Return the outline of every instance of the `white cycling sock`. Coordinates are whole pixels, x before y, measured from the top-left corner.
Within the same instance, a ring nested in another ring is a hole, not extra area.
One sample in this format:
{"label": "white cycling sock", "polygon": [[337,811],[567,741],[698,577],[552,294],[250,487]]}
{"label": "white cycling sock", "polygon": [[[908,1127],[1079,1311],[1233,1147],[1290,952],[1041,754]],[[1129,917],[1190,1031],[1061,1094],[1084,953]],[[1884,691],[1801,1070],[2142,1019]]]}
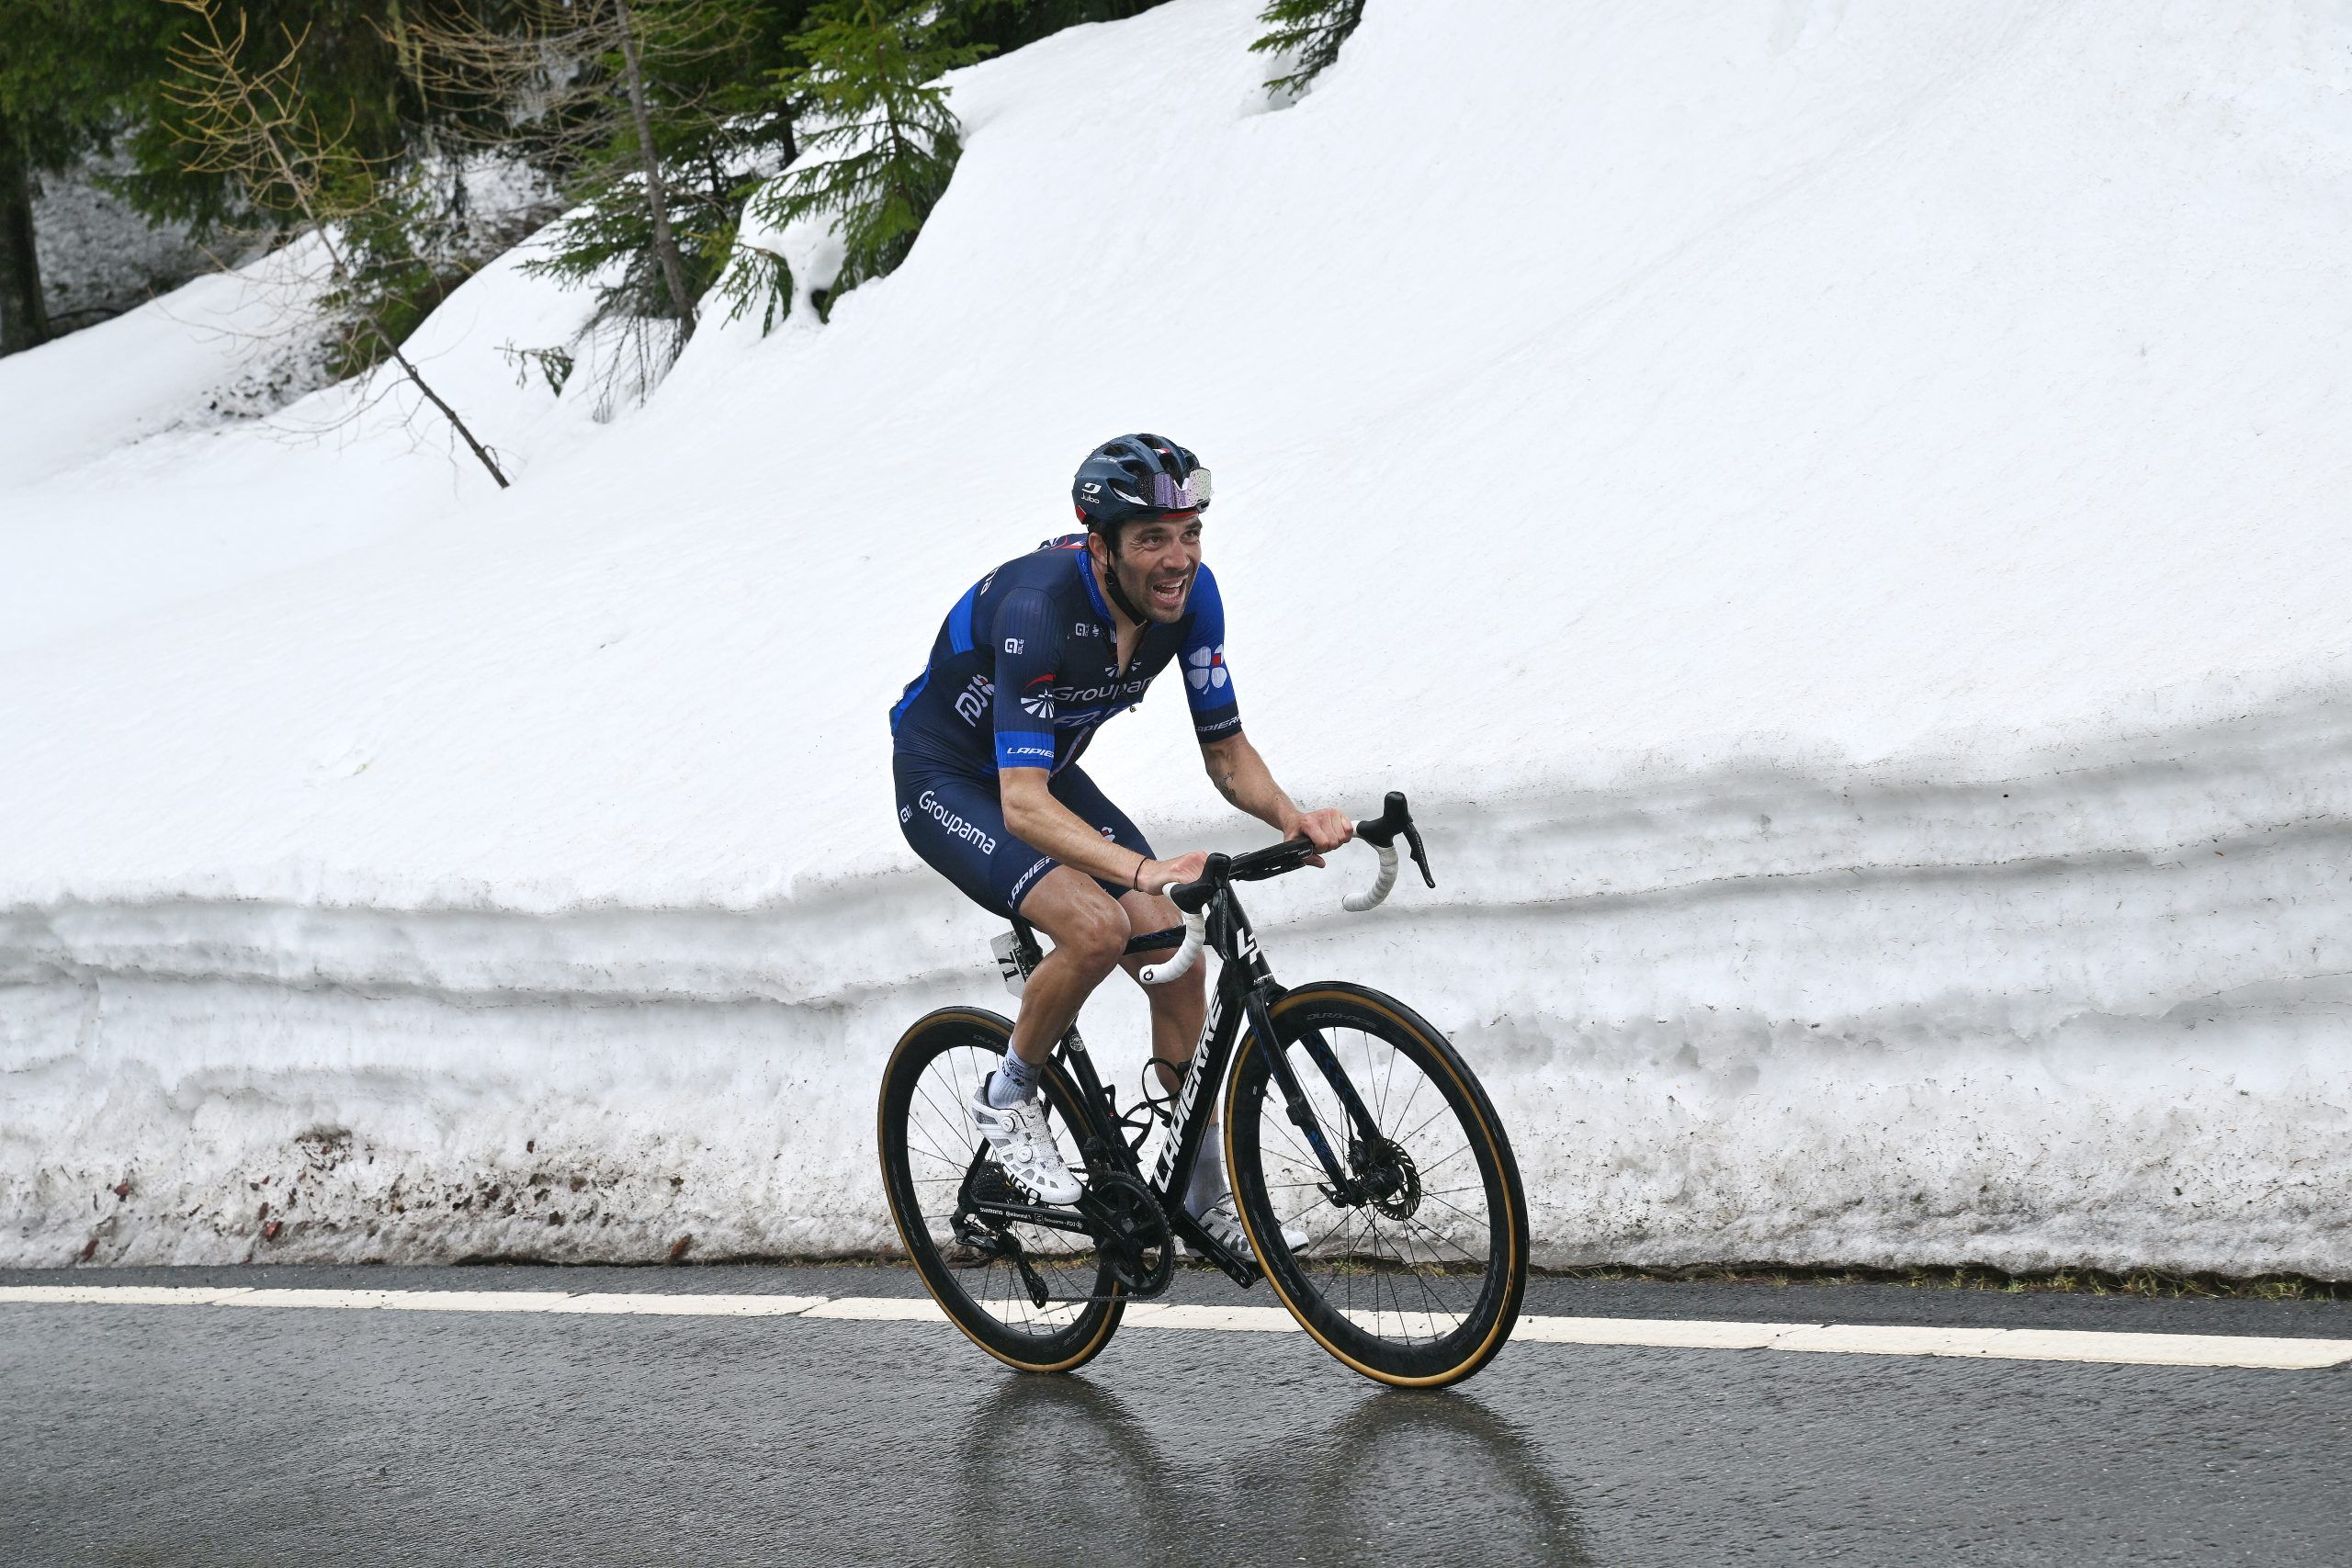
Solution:
{"label": "white cycling sock", "polygon": [[1009,1050],[998,1068],[992,1073],[987,1087],[987,1102],[993,1109],[1001,1110],[1035,1095],[1043,1072],[1042,1066],[1032,1066]]}
{"label": "white cycling sock", "polygon": [[1187,1213],[1197,1218],[1228,1197],[1228,1187],[1222,1163],[1221,1145],[1218,1127],[1213,1122],[1204,1132],[1202,1146],[1190,1176],[1184,1202]]}

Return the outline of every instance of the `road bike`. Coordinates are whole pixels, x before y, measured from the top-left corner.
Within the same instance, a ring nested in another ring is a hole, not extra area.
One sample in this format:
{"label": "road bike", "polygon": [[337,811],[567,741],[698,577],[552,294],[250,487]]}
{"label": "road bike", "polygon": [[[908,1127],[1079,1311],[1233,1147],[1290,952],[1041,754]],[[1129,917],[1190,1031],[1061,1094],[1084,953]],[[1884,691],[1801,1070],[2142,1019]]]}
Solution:
{"label": "road bike", "polygon": [[[1237,886],[1295,872],[1316,852],[1304,837],[1240,855],[1211,854],[1202,878],[1167,889],[1185,924],[1132,939],[1130,954],[1178,951],[1141,974],[1148,984],[1169,982],[1213,949],[1221,962],[1200,1039],[1173,1091],[1120,1111],[1114,1091],[1101,1081],[1075,1024],[1056,1047],[1043,1078],[1050,1126],[1084,1192],[1068,1207],[1035,1203],[994,1162],[966,1106],[1010,1045],[1011,1021],[981,1008],[946,1007],[921,1018],[897,1043],[883,1077],[878,1137],[886,1190],[901,1241],[939,1306],[981,1348],[1023,1371],[1069,1371],[1102,1351],[1128,1303],[1162,1295],[1173,1281],[1179,1242],[1247,1289],[1262,1276],[1305,1332],[1351,1369],[1393,1386],[1440,1387],[1473,1375],[1502,1348],[1518,1315],[1527,1272],[1527,1203],[1509,1140],[1482,1086],[1448,1040],[1408,1007],[1372,988],[1335,980],[1286,988],[1275,981],[1238,897]],[[1201,1113],[1222,1089],[1225,1170],[1256,1259],[1224,1247],[1186,1212],[1182,1200],[1212,1122]],[[1436,885],[1404,795],[1389,793],[1383,814],[1355,828],[1380,857],[1374,886],[1342,900],[1351,911],[1374,908],[1396,883],[1400,837],[1428,886]],[[1014,993],[1043,956],[1031,928],[1018,919],[995,950]],[[1148,1179],[1141,1154],[1155,1129],[1164,1133]],[[1285,1225],[1306,1237],[1293,1248]]]}

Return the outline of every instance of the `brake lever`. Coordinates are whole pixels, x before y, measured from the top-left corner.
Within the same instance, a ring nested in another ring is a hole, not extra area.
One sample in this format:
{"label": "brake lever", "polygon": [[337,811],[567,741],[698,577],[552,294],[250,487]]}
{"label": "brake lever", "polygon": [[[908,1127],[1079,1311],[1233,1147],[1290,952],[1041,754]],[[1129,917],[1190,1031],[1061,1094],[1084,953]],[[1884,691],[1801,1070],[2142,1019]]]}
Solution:
{"label": "brake lever", "polygon": [[1407,797],[1400,792],[1392,791],[1385,795],[1382,816],[1357,825],[1357,835],[1377,847],[1385,849],[1391,847],[1399,832],[1405,837],[1412,859],[1428,886],[1433,889],[1436,886],[1427,857],[1425,846],[1411,818]]}
{"label": "brake lever", "polygon": [[1408,819],[1402,828],[1411,857],[1423,877],[1427,886],[1433,890],[1437,886],[1430,869],[1422,840],[1416,828]]}

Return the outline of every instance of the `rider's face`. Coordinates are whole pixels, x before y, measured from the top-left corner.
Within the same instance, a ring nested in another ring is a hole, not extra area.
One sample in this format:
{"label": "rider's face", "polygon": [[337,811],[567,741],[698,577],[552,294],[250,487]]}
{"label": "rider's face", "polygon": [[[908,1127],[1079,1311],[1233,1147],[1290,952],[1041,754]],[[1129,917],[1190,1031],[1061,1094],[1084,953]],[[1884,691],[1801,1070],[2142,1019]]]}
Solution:
{"label": "rider's face", "polygon": [[[1123,592],[1154,621],[1164,624],[1179,621],[1185,610],[1193,576],[1201,558],[1201,522],[1197,513],[1182,513],[1130,523],[1123,529],[1114,570]],[[1101,558],[1102,547],[1096,536],[1097,559]]]}

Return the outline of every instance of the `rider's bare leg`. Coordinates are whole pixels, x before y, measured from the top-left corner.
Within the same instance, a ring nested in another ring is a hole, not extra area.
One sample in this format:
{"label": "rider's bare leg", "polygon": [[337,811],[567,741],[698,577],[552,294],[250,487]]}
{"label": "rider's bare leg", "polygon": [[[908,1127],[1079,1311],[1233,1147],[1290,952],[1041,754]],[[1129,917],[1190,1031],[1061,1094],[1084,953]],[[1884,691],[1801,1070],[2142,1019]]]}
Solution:
{"label": "rider's bare leg", "polygon": [[[1164,1091],[1172,1092],[1181,1081],[1181,1067],[1195,1049],[1206,1012],[1205,962],[1197,962],[1187,974],[1164,985],[1144,987],[1150,1011],[1153,1055],[1163,1066],[1158,1075]],[[1133,932],[1140,934],[1181,926],[1182,915],[1166,897],[1130,891],[1119,897]],[[1141,982],[1140,969],[1150,964],[1167,962],[1176,951],[1172,948],[1126,958],[1123,965]]]}
{"label": "rider's bare leg", "polygon": [[1022,918],[1050,939],[1050,950],[1025,980],[1011,1046],[1024,1063],[1042,1066],[1069,1027],[1085,999],[1119,963],[1130,932],[1126,911],[1098,883],[1084,874],[1058,864],[1032,887],[1018,908]]}
{"label": "rider's bare leg", "polygon": [[[1155,1062],[1163,1089],[1171,1094],[1181,1086],[1183,1065],[1196,1050],[1206,1010],[1205,962],[1197,962],[1189,972],[1166,985],[1144,987],[1149,1003]],[[1226,1186],[1216,1122],[1216,1107],[1210,1105],[1204,1141],[1184,1197],[1186,1208],[1197,1215],[1225,1195]],[[1182,913],[1166,897],[1132,892],[1121,897],[1133,930],[1138,933],[1167,929],[1181,924]],[[1130,957],[1124,964],[1141,982],[1140,969],[1148,964],[1167,961],[1176,950],[1170,949]]]}

